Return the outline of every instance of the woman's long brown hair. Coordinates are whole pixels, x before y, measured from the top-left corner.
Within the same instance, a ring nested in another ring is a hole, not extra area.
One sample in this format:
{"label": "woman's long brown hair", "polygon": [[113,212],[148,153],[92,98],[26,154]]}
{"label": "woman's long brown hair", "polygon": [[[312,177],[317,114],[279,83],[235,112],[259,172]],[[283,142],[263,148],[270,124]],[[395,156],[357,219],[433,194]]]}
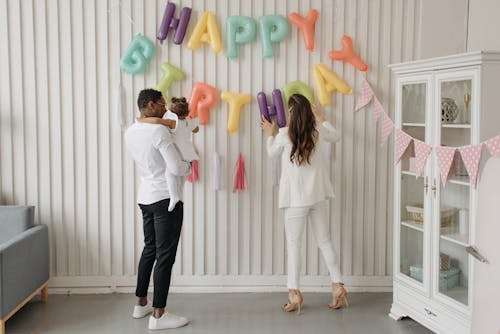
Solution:
{"label": "woman's long brown hair", "polygon": [[292,148],[290,156],[290,161],[299,165],[299,166],[306,163],[310,165],[310,158],[315,149],[315,145],[318,137],[318,132],[316,129],[316,121],[313,113],[312,112],[310,102],[303,95],[297,94],[293,94],[288,101],[288,105],[290,113],[288,134],[292,143]]}

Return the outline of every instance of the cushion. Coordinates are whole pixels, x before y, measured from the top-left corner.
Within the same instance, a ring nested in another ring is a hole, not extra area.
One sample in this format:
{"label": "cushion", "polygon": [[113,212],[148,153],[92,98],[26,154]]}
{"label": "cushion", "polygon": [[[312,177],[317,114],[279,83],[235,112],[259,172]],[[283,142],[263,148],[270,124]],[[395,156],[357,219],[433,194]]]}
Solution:
{"label": "cushion", "polygon": [[34,226],[34,206],[0,206],[0,244],[10,239],[14,236]]}

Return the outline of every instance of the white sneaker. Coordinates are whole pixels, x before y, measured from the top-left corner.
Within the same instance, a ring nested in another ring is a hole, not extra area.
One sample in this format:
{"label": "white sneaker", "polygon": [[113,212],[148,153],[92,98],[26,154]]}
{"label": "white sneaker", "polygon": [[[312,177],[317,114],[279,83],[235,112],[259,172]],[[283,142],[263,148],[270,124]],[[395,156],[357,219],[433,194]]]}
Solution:
{"label": "white sneaker", "polygon": [[179,316],[166,312],[158,319],[153,316],[150,316],[149,321],[148,329],[150,330],[169,329],[181,327],[187,325],[189,322],[189,320],[183,317]]}
{"label": "white sneaker", "polygon": [[153,308],[149,302],[144,306],[136,305],[135,304],[132,316],[137,319],[140,318],[142,318],[149,314],[153,312]]}

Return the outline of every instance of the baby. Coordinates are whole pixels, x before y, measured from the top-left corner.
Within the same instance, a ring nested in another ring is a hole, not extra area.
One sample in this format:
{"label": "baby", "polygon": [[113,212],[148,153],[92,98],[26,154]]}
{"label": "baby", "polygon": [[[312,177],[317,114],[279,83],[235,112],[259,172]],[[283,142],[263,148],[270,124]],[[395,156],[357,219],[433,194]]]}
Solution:
{"label": "baby", "polygon": [[[164,115],[162,119],[156,118],[138,119],[141,121],[164,125],[168,127],[173,135],[174,142],[178,147],[183,158],[183,160],[191,162],[200,158],[194,148],[191,138],[192,133],[197,133],[199,130],[197,118],[191,119],[186,118],[189,112],[188,108],[188,104],[185,97],[178,98],[172,97],[170,103],[170,107]],[[176,205],[181,199],[182,182],[184,182],[182,177],[177,177],[169,173],[166,173],[166,177],[170,195],[170,199],[168,211],[172,212]]]}

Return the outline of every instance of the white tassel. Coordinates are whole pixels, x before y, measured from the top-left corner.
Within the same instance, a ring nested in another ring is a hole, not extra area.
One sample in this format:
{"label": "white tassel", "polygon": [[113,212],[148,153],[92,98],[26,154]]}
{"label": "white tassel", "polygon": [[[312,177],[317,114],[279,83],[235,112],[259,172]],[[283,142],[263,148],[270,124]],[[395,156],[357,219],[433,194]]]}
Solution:
{"label": "white tassel", "polygon": [[126,119],[127,111],[126,113],[125,91],[123,85],[122,86],[121,81],[118,86],[117,86],[115,98],[116,98],[115,113],[117,125],[121,128],[124,128],[126,125]]}
{"label": "white tassel", "polygon": [[276,158],[273,158],[271,162],[272,166],[272,185],[275,186],[279,184],[280,174],[280,169],[281,156],[280,156]]}
{"label": "white tassel", "polygon": [[215,152],[214,155],[214,159],[213,161],[214,165],[213,184],[214,190],[221,190],[222,187],[221,182],[221,158],[217,152]]}

